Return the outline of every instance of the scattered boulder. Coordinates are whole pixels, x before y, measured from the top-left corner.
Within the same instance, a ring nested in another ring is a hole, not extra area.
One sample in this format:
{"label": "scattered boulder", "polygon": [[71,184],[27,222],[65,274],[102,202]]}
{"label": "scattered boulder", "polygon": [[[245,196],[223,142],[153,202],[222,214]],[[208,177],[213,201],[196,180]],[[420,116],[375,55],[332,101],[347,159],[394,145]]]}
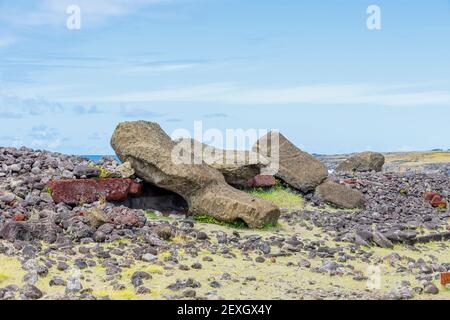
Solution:
{"label": "scattered boulder", "polygon": [[101,199],[108,201],[121,201],[126,200],[129,194],[138,194],[142,186],[130,179],[103,178],[105,179],[88,179],[66,180],[51,180],[47,185],[51,192],[52,198],[55,203],[63,203],[71,205],[76,205],[82,203],[92,203]]}
{"label": "scattered boulder", "polygon": [[427,192],[423,193],[423,198],[428,201],[429,201],[432,207],[437,208],[446,209],[447,207],[447,203],[441,195],[435,192]]}
{"label": "scattered boulder", "polygon": [[383,233],[378,232],[374,232],[373,235],[373,242],[382,248],[387,248],[391,249],[395,246],[394,245]]}
{"label": "scattered boulder", "polygon": [[270,132],[257,141],[252,150],[261,154],[270,161],[270,170],[276,171],[273,174],[294,188],[306,193],[313,191],[320,184],[327,178],[328,174],[326,166],[320,161],[311,155],[299,149],[284,136],[277,132]]}
{"label": "scattered boulder", "polygon": [[83,216],[87,218],[89,222],[90,226],[97,229],[98,228],[102,225],[106,223],[110,222],[110,220],[106,214],[99,208],[94,208],[89,209],[84,212],[83,211]]}
{"label": "scattered boulder", "polygon": [[47,219],[43,219],[36,221],[10,221],[3,225],[3,226],[0,230],[0,237],[6,240],[13,241],[17,240],[26,241],[30,241],[34,239],[44,240],[45,241],[51,243],[55,242],[57,238],[57,234],[61,232],[59,227],[51,221]]}
{"label": "scattered boulder", "polygon": [[383,166],[385,162],[385,157],[381,153],[373,152],[362,152],[364,153],[359,153],[352,156],[347,159],[336,167],[336,172],[368,172],[372,171],[381,172]]}
{"label": "scattered boulder", "polygon": [[146,219],[143,214],[139,214],[137,210],[135,210],[122,206],[117,206],[119,207],[114,207],[106,213],[106,215],[111,223],[125,227],[142,227],[145,223]]}
{"label": "scattered boulder", "polygon": [[16,196],[12,193],[8,192],[4,192],[0,191],[0,201],[8,204],[13,202],[15,200]]}
{"label": "scattered boulder", "polygon": [[422,196],[423,196],[423,198],[427,201],[432,201],[434,197],[439,196],[441,196],[438,193],[434,192],[424,192]]}
{"label": "scattered boulder", "polygon": [[43,294],[36,286],[30,284],[26,284],[21,290],[26,299],[36,300],[42,298]]}
{"label": "scattered boulder", "polygon": [[316,188],[316,196],[323,201],[331,204],[337,207],[346,209],[364,208],[364,198],[361,192],[353,190],[349,188],[344,185],[339,184],[329,179],[328,179]]}
{"label": "scattered boulder", "polygon": [[125,122],[118,125],[111,139],[111,145],[122,162],[129,161],[134,169],[137,176],[143,180],[179,194],[187,201],[190,211],[195,214],[208,214],[220,220],[231,222],[240,219],[252,227],[261,227],[267,223],[275,223],[279,217],[280,211],[272,202],[255,198],[248,194],[235,189],[226,183],[221,173],[200,160],[194,158],[194,162],[186,161],[180,157],[180,152],[185,154],[186,151],[176,145],[158,124],[144,121]]}
{"label": "scattered boulder", "polygon": [[432,283],[425,284],[423,292],[427,294],[431,294],[435,295],[439,293],[439,290],[437,286]]}

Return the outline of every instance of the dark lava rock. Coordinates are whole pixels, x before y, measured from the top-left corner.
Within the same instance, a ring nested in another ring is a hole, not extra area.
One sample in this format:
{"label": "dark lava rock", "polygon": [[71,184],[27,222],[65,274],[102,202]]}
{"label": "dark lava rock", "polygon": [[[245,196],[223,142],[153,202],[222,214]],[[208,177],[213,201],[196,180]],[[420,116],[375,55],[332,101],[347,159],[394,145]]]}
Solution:
{"label": "dark lava rock", "polygon": [[33,285],[29,284],[28,284],[24,286],[21,291],[24,296],[28,299],[36,300],[42,298],[43,294],[38,288]]}

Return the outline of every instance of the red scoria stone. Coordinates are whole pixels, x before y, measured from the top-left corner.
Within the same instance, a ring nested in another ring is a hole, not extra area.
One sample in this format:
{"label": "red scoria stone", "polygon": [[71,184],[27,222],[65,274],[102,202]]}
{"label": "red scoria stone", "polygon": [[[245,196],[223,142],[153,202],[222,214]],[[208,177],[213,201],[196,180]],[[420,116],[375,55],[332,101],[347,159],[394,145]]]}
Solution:
{"label": "red scoria stone", "polygon": [[18,222],[25,221],[26,219],[25,215],[24,215],[20,213],[17,213],[13,215],[12,220]]}
{"label": "red scoria stone", "polygon": [[431,204],[433,207],[446,209],[447,207],[447,203],[444,201],[434,201],[436,202],[431,202]]}
{"label": "red scoria stone", "polygon": [[428,201],[432,201],[432,200],[435,196],[439,196],[439,194],[434,192],[427,192],[423,193],[423,195],[424,199]]}
{"label": "red scoria stone", "polygon": [[142,190],[143,185],[132,180],[130,184],[129,193],[133,195],[140,194]]}
{"label": "red scoria stone", "polygon": [[271,187],[276,185],[276,179],[271,175],[258,175],[254,177],[247,182],[247,186],[250,187],[256,188],[261,187]]}
{"label": "red scoria stone", "polygon": [[355,179],[346,179],[342,182],[345,182],[343,183],[349,185],[353,185],[357,184],[357,180]]}
{"label": "red scoria stone", "polygon": [[53,201],[56,203],[63,203],[71,205],[76,205],[82,203],[91,203],[103,199],[107,201],[122,201],[127,199],[128,195],[140,192],[141,188],[140,184],[137,183],[130,179],[108,178],[102,179],[88,179],[66,180],[52,180],[46,185],[51,189]]}

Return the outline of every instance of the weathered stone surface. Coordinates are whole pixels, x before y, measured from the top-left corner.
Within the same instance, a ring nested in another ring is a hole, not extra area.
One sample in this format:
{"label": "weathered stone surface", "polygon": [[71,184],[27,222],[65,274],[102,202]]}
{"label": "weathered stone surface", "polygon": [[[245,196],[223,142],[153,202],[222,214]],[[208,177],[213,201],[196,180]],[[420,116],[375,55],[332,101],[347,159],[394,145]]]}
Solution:
{"label": "weathered stone surface", "polygon": [[423,198],[428,201],[429,201],[432,206],[436,208],[440,208],[445,209],[447,208],[447,203],[444,199],[443,196],[435,192],[427,192],[423,193]]}
{"label": "weathered stone surface", "polygon": [[339,184],[329,179],[328,178],[325,182],[318,186],[316,190],[316,194],[322,201],[333,204],[337,207],[347,209],[360,208],[364,207],[364,197],[359,191],[353,190],[349,188],[344,185]]}
{"label": "weathered stone surface", "polygon": [[435,192],[426,192],[424,193],[423,194],[423,198],[428,201],[431,201],[435,196],[439,196],[439,194]]}
{"label": "weathered stone surface", "polygon": [[135,173],[134,169],[132,168],[130,163],[129,162],[125,162],[117,167],[115,170],[115,172],[119,174],[122,178],[128,178],[132,177]]}
{"label": "weathered stone surface", "polygon": [[[312,191],[321,183],[325,180],[328,175],[327,169],[325,165],[313,156],[299,149],[284,136],[277,132],[270,132],[257,141],[252,150],[259,153],[271,161],[271,169],[276,168],[276,163],[278,160],[278,171],[273,174],[294,188],[306,193]],[[277,143],[279,147],[277,149]]]}
{"label": "weathered stone surface", "polygon": [[207,214],[224,221],[234,221],[240,218],[252,227],[260,227],[267,223],[273,223],[277,221],[280,213],[279,209],[271,202],[255,198],[228,185],[220,172],[200,160],[194,158],[194,163],[180,159],[180,152],[185,153],[182,148],[178,147],[162,129],[158,124],[144,121],[128,122],[119,124],[112,137],[111,144],[116,153],[121,160],[130,162],[138,177],[150,183],[179,194],[187,201],[190,211],[195,214]]}
{"label": "weathered stone surface", "polygon": [[85,165],[76,165],[73,171],[73,175],[74,175],[79,178],[83,177],[88,178],[99,177],[100,173],[100,170],[97,168],[91,166]]}
{"label": "weathered stone surface", "polygon": [[46,219],[42,219],[38,221],[12,221],[8,222],[1,228],[0,233],[0,237],[6,240],[13,241],[17,240],[26,241],[30,241],[34,239],[39,239],[51,243],[56,242],[57,234],[60,233],[60,228],[50,220]]}
{"label": "weathered stone surface", "polygon": [[137,194],[140,190],[140,185],[130,179],[119,179],[107,178],[105,179],[89,179],[67,180],[52,180],[46,185],[51,189],[53,201],[56,203],[64,203],[72,205],[76,205],[82,203],[91,203],[103,199],[110,201],[122,201],[126,199],[129,194]]}
{"label": "weathered stone surface", "polygon": [[100,208],[96,208],[94,207],[82,213],[83,216],[87,218],[91,227],[97,228],[106,223],[107,223],[111,222],[109,218]]}
{"label": "weathered stone surface", "polygon": [[437,195],[432,198],[431,202],[430,202],[433,207],[437,207],[445,209],[447,207],[447,203],[444,200],[442,196],[438,195]]}
{"label": "weathered stone surface", "polygon": [[224,176],[227,183],[233,186],[243,187],[247,186],[247,181],[260,173],[262,168],[266,167],[269,163],[269,161],[259,154],[253,151],[233,150],[223,150],[202,143],[193,139],[181,139],[176,141],[177,145],[182,147],[187,153],[188,157],[193,153],[206,163],[221,172]]}
{"label": "weathered stone surface", "polygon": [[0,191],[0,201],[4,202],[5,203],[11,203],[15,200],[16,196],[13,193]]}
{"label": "weathered stone surface", "polygon": [[385,157],[381,153],[371,152],[365,152],[357,154],[350,157],[336,167],[336,171],[341,172],[365,172],[372,171],[381,172],[383,166],[385,162]]}
{"label": "weathered stone surface", "polygon": [[247,183],[247,187],[254,188],[259,188],[272,187],[276,185],[276,179],[271,175],[260,174],[250,179]]}
{"label": "weathered stone surface", "polygon": [[127,227],[142,227],[145,223],[146,220],[144,216],[138,215],[136,211],[123,206],[115,207],[110,211],[105,213],[110,221],[114,224]]}

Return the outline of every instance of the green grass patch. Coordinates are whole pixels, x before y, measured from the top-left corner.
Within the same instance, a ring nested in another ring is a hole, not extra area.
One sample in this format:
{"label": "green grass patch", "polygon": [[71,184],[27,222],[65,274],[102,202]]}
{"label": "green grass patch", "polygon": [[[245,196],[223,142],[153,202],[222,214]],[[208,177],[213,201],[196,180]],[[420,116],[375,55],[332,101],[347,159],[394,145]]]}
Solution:
{"label": "green grass patch", "polygon": [[247,224],[243,221],[242,220],[238,220],[231,222],[227,222],[219,220],[211,216],[207,215],[194,215],[193,218],[196,221],[200,223],[205,223],[212,224],[229,227],[237,229],[248,229],[248,228]]}
{"label": "green grass patch", "polygon": [[304,208],[304,200],[300,194],[295,192],[289,188],[284,186],[278,183],[277,185],[269,189],[258,188],[252,189],[248,191],[252,196],[263,199],[272,201],[275,205],[281,208],[286,208],[292,210]]}
{"label": "green grass patch", "polygon": [[[244,221],[240,220],[236,220],[232,222],[228,222],[219,220],[211,216],[205,215],[194,215],[193,218],[196,221],[200,223],[212,224],[231,228],[238,229],[251,229]],[[262,226],[259,230],[270,230],[282,227],[277,223],[267,223]]]}
{"label": "green grass patch", "polygon": [[161,220],[168,221],[173,220],[170,217],[162,215],[157,215],[155,212],[151,211],[147,211],[149,210],[145,211],[145,216],[150,220]]}
{"label": "green grass patch", "polygon": [[9,278],[6,274],[0,273],[0,283],[1,283],[5,281]]}
{"label": "green grass patch", "polygon": [[53,194],[53,189],[51,187],[47,186],[42,190],[45,192],[51,195]]}

